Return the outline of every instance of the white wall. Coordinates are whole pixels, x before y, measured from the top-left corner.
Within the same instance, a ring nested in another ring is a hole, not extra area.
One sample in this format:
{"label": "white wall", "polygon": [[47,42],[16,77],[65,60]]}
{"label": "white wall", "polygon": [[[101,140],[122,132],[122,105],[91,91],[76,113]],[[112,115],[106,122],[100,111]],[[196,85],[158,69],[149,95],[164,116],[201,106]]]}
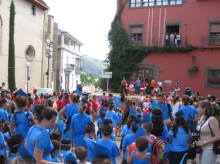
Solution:
{"label": "white wall", "polygon": [[[28,46],[28,45],[32,45],[35,50],[35,59],[31,62],[30,71],[30,76],[31,80],[30,81],[29,90],[32,90],[33,86],[37,87],[41,87],[41,83],[42,63],[43,43],[44,27],[44,11],[36,6],[36,16],[31,15],[31,10],[32,4],[24,0],[14,0],[16,13],[15,18],[15,33],[14,37],[15,41],[15,58],[16,56],[15,62],[16,84],[17,88],[22,88],[26,90],[27,86],[27,61],[25,57],[25,52]],[[1,67],[0,72],[1,76],[0,77],[0,82],[7,82],[8,58],[8,51],[9,29],[9,14],[10,0],[4,0],[0,6],[0,14],[3,20],[3,26],[2,37],[3,35],[2,44],[2,53],[0,56],[0,63]]]}

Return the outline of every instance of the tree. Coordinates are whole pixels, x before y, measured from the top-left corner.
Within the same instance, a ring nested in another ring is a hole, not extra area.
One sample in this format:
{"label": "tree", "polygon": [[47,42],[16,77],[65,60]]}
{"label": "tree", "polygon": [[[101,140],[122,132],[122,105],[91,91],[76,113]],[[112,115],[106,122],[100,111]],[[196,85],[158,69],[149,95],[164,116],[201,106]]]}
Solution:
{"label": "tree", "polygon": [[10,14],[9,31],[9,47],[8,64],[8,85],[10,90],[13,91],[16,85],[15,82],[15,53],[14,36],[14,30],[15,14],[15,7],[14,2],[15,1],[11,0],[10,9]]}
{"label": "tree", "polygon": [[81,74],[80,77],[81,82],[83,83],[87,83],[88,81],[88,75],[86,74]]}

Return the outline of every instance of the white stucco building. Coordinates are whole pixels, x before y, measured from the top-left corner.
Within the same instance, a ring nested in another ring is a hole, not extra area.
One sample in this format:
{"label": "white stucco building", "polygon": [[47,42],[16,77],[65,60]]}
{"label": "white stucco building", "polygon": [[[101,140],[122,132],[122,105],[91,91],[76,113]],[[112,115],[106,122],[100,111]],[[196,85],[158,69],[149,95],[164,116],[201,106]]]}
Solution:
{"label": "white stucco building", "polygon": [[83,44],[67,32],[65,31],[59,30],[58,35],[58,44],[57,49],[58,47],[57,56],[57,60],[56,89],[60,91],[60,90],[65,89],[63,90],[75,91],[78,84],[80,84],[80,74],[82,74],[83,70],[83,61],[81,60],[80,49]]}
{"label": "white stucco building", "polygon": [[[49,8],[42,0],[14,0],[16,13],[15,16],[15,33],[14,37],[15,49],[15,69],[16,87],[18,88],[28,89],[30,93],[34,87],[36,88],[43,87],[43,75],[45,74],[44,70],[43,65],[45,50],[45,33],[47,26],[46,22],[48,16],[47,12]],[[9,32],[9,26],[10,6],[11,0],[0,0],[0,75],[0,83],[4,82],[8,83],[8,54]],[[28,75],[31,78],[28,82]]]}

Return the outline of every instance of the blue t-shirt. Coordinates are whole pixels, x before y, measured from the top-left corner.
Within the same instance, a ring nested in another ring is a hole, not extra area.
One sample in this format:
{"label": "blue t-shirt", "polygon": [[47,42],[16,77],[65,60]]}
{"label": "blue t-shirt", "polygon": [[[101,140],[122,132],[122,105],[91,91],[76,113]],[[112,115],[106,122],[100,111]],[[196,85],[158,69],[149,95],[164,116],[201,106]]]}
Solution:
{"label": "blue t-shirt", "polygon": [[110,112],[110,110],[106,112],[105,117],[106,118],[111,118],[113,123],[113,127],[117,126],[116,125],[116,121],[117,117],[116,112],[111,110]]}
{"label": "blue t-shirt", "polygon": [[[34,125],[34,126],[31,127],[28,132],[27,137],[27,145],[28,149],[27,149],[32,156],[34,156],[34,150],[35,146],[37,146],[36,142],[38,141],[36,140],[42,133],[43,129],[41,129],[41,128]],[[52,143],[48,140],[48,141],[49,142],[44,144],[48,146],[44,149],[43,159],[47,161],[52,161],[51,155],[50,154],[53,149],[54,148]]]}
{"label": "blue t-shirt", "polygon": [[136,83],[136,87],[140,87],[140,80],[137,80]]}
{"label": "blue t-shirt", "polygon": [[6,144],[3,133],[0,131],[0,156],[3,156],[4,154],[4,147],[2,146],[5,142]]}
{"label": "blue t-shirt", "polygon": [[88,153],[87,160],[88,162],[92,162],[93,158],[92,152],[94,149],[94,143],[93,145],[94,141],[93,140],[89,138],[85,138],[85,140],[87,144],[88,148],[87,149]]}
{"label": "blue t-shirt", "polygon": [[69,154],[72,154],[76,161],[77,161],[77,159],[75,155],[74,153],[73,155],[73,152],[69,150],[61,150],[59,153],[58,158],[60,158],[60,155],[63,154],[64,164],[66,161],[66,159]]}
{"label": "blue t-shirt", "polygon": [[13,159],[20,158],[20,155],[18,154],[9,153],[8,158],[8,164],[10,164],[11,160]]}
{"label": "blue t-shirt", "polygon": [[71,117],[78,113],[79,107],[79,106],[80,105],[76,104],[71,103],[71,104],[66,105],[65,109],[67,117],[67,120],[70,116]]}
{"label": "blue t-shirt", "polygon": [[[115,140],[115,134],[113,132],[110,136],[110,140],[116,141]],[[102,132],[100,136],[100,133],[97,137],[97,141],[103,137],[104,137],[104,134]]]}
{"label": "blue t-shirt", "polygon": [[9,121],[7,110],[6,112],[5,110],[0,108],[0,118],[4,120],[5,121]]}
{"label": "blue t-shirt", "polygon": [[169,132],[166,124],[164,124],[162,135],[163,136],[155,136],[160,139],[165,143],[165,147],[164,150],[165,152],[169,152],[169,145],[167,145],[167,140],[169,137]]}
{"label": "blue t-shirt", "polygon": [[152,113],[150,112],[146,114],[147,115],[143,117],[143,123],[148,122],[152,122],[151,119]]}
{"label": "blue t-shirt", "polygon": [[59,160],[58,156],[51,156],[52,158],[52,162],[61,163],[60,158]]}
{"label": "blue t-shirt", "polygon": [[168,104],[166,102],[161,105],[159,104],[154,100],[152,100],[152,102],[150,106],[151,106],[153,111],[154,108],[160,108],[162,110],[163,114],[163,120],[165,120],[170,119],[169,112],[172,114],[172,108],[170,104],[170,109],[169,111]]}
{"label": "blue t-shirt", "polygon": [[16,113],[16,119],[17,125],[15,129],[14,117],[15,113],[11,115],[10,120],[10,121],[14,126],[15,130],[15,134],[17,135],[21,135],[23,138],[23,140],[25,140],[29,129],[31,128],[31,126],[29,122],[29,120],[31,120],[33,116],[33,113],[32,113],[28,111],[28,119],[26,114],[25,112],[21,113]]}
{"label": "blue t-shirt", "polygon": [[132,134],[132,131],[131,126],[129,130],[126,124],[122,129],[121,135],[125,136],[129,134]]}
{"label": "blue t-shirt", "polygon": [[103,121],[100,117],[97,121],[98,126],[98,130],[99,132],[102,126]]}
{"label": "blue t-shirt", "polygon": [[125,160],[127,160],[127,146],[130,146],[134,141],[135,143],[136,138],[135,135],[131,134],[129,134],[125,136],[123,140],[122,146],[124,150],[126,150],[124,157]]}
{"label": "blue t-shirt", "polygon": [[133,153],[135,157],[132,162],[132,164],[148,164],[148,160],[150,159],[151,155],[151,153],[149,153],[148,157],[146,159],[142,160],[141,160],[136,157],[136,153],[134,150]]}
{"label": "blue t-shirt", "polygon": [[115,119],[116,124],[120,124],[122,116],[122,114],[120,113],[117,114],[116,112],[116,121]]}
{"label": "blue t-shirt", "polygon": [[189,149],[188,142],[189,138],[191,138],[191,134],[189,133],[188,135],[182,127],[178,127],[178,131],[176,135],[176,137],[174,137],[173,130],[170,130],[169,137],[170,138],[172,138],[172,143],[170,145],[170,151],[177,152],[187,151]]}
{"label": "blue t-shirt", "polygon": [[199,113],[197,109],[193,106],[189,105],[185,106],[187,105],[182,106],[179,110],[179,112],[182,112],[183,116],[187,122],[189,118],[189,115],[191,115],[192,119],[195,118],[193,117]]}
{"label": "blue t-shirt", "polygon": [[116,164],[115,158],[119,156],[120,155],[120,151],[116,143],[117,142],[115,142],[111,140],[103,140],[101,139],[97,141],[97,144],[101,145],[105,147],[110,150],[111,154],[111,160],[113,164]]}
{"label": "blue t-shirt", "polygon": [[76,143],[77,145],[77,140],[81,138],[81,137],[84,138],[85,134],[85,127],[87,124],[92,123],[92,117],[86,114],[80,115],[82,114],[77,113],[79,114],[76,114],[72,117],[71,122],[70,128],[73,129],[74,134],[72,135],[74,135],[73,138],[74,143]]}

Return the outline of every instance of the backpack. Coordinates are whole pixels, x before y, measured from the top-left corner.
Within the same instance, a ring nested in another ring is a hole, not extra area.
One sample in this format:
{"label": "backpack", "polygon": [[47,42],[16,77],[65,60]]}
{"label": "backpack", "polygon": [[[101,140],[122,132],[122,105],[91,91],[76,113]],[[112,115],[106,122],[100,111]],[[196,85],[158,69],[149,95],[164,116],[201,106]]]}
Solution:
{"label": "backpack", "polygon": [[[216,154],[220,155],[220,140],[215,142],[214,141],[213,150]],[[212,137],[214,137],[215,136],[210,126],[210,123],[208,123],[208,125],[210,129]],[[220,122],[218,119],[219,128],[220,130]]]}
{"label": "backpack", "polygon": [[164,160],[164,146],[165,146],[164,142],[160,139],[155,139],[157,140],[154,140],[151,148],[152,152],[152,164],[162,164]]}
{"label": "backpack", "polygon": [[67,120],[66,125],[64,129],[64,135],[69,129],[70,131],[70,126],[72,117],[74,112],[76,108],[76,106],[75,106],[72,111],[71,115],[70,116]]}

